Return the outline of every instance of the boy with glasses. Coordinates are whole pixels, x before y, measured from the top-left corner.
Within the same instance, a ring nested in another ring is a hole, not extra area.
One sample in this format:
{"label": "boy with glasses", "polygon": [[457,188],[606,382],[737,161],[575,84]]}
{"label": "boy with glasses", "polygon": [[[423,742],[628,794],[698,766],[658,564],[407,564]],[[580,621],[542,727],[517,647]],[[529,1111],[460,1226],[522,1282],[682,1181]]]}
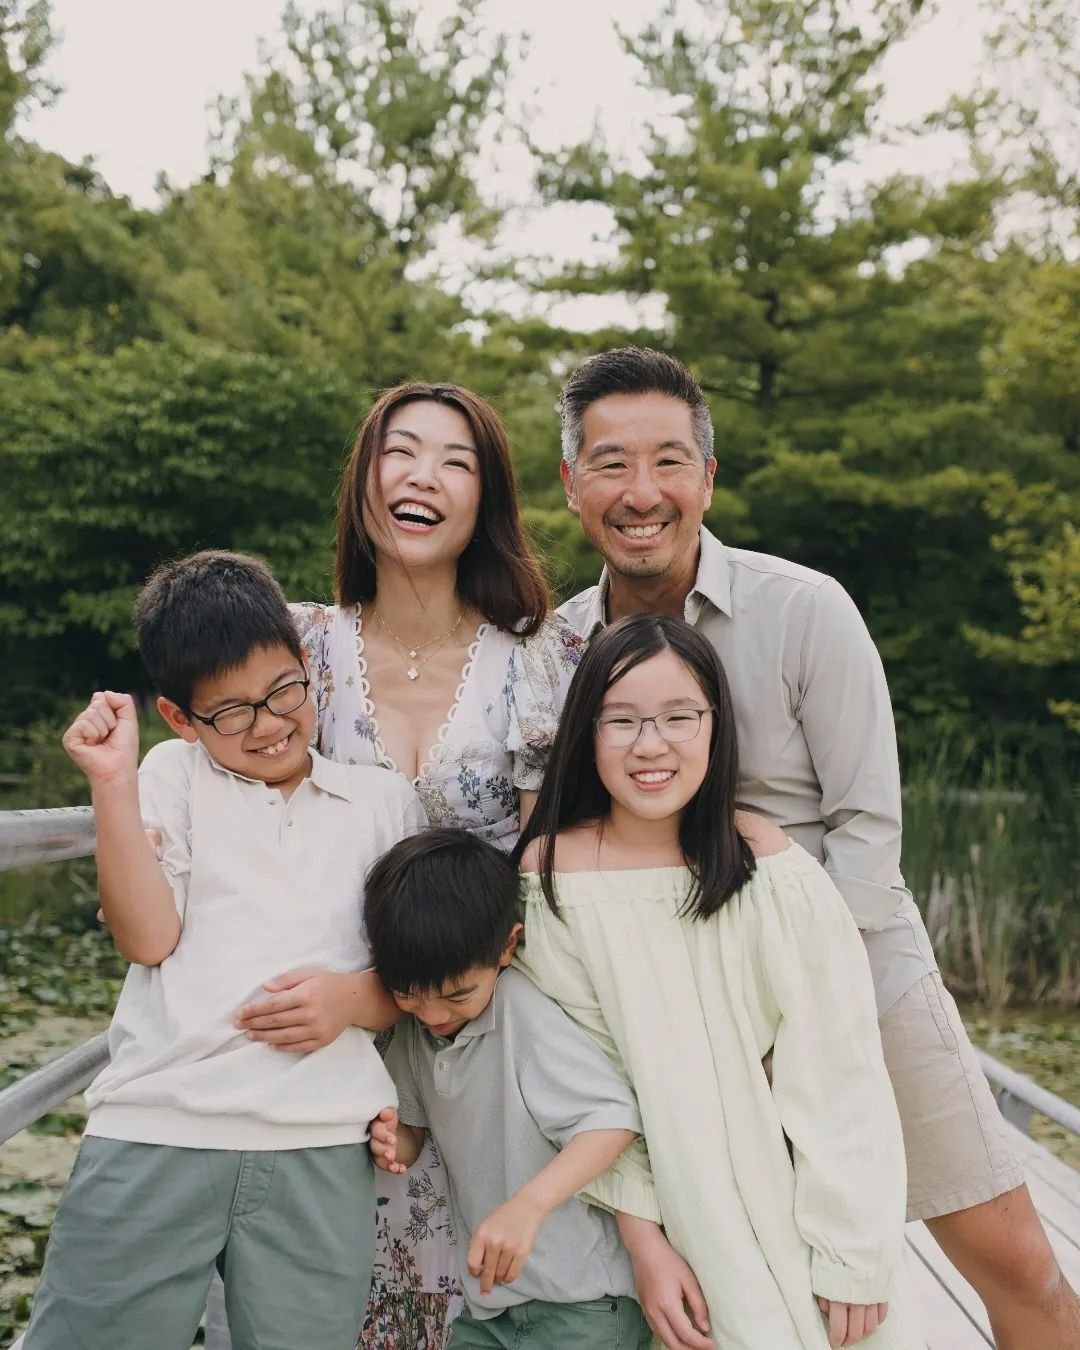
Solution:
{"label": "boy with glasses", "polygon": [[[373,1256],[375,1205],[367,1123],[397,1097],[370,1033],[394,1022],[397,1009],[371,967],[361,914],[365,873],[375,858],[425,822],[415,793],[398,775],[326,761],[309,748],[315,720],[300,645],[282,593],[264,564],[242,555],[209,551],[158,568],[139,595],[135,617],[141,655],[159,692],[158,711],[179,737],[152,748],[138,768],[138,723],[130,696],[98,692],[64,735],[64,747],[90,780],[98,835],[97,858],[102,908],[119,951],[132,962],[110,1029],[111,1060],[86,1093],[90,1111],[85,1136],[54,1225],[24,1350],[67,1350],[74,1337],[85,1350],[154,1346],[156,1350],[190,1350],[215,1265],[222,1272],[234,1350],[307,1345],[326,1350],[352,1350],[366,1303]],[[261,998],[268,981],[275,989],[258,1020],[240,1018],[241,1006]],[[163,835],[160,865],[144,833],[144,820]],[[271,1045],[251,1033],[268,1025],[281,1029]]]}

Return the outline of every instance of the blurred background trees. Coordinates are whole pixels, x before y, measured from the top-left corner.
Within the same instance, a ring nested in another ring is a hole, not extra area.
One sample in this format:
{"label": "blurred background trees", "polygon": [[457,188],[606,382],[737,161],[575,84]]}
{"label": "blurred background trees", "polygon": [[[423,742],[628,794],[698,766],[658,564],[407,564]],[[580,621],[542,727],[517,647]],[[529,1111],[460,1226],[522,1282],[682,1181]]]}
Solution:
{"label": "blurred background trees", "polygon": [[[482,0],[462,0],[436,32],[407,0],[358,0],[319,12],[286,7],[279,35],[236,99],[221,99],[209,118],[207,172],[196,182],[162,185],[153,210],[116,195],[90,163],[72,164],[26,137],[26,112],[60,94],[46,79],[51,38],[47,0],[0,0],[0,650],[8,684],[0,710],[6,772],[22,773],[29,729],[96,685],[142,686],[127,623],[132,593],[156,558],[205,545],[261,551],[296,597],[327,595],[334,489],[349,433],[375,390],[409,376],[462,381],[493,399],[510,423],[527,514],[563,595],[591,580],[598,569],[561,502],[555,408],[560,378],[582,353],[629,339],[665,347],[691,364],[709,393],[717,428],[718,490],[710,524],[728,541],[779,553],[836,574],[857,598],[886,661],[906,754],[949,727],[973,747],[956,774],[979,773],[990,755],[1077,754],[1080,452],[1079,23],[1067,0],[985,0],[995,22],[978,86],[931,114],[923,130],[959,133],[969,151],[955,174],[867,173],[867,149],[886,139],[881,63],[935,8],[928,0],[680,0],[622,39],[657,107],[632,160],[602,140],[542,150],[506,103],[517,41],[490,28]],[[508,217],[482,166],[492,135],[515,136],[534,158],[533,210],[554,203],[604,209],[616,244],[600,265],[546,266],[507,247]],[[628,299],[637,320],[582,333],[550,321],[554,302],[595,295]]]}

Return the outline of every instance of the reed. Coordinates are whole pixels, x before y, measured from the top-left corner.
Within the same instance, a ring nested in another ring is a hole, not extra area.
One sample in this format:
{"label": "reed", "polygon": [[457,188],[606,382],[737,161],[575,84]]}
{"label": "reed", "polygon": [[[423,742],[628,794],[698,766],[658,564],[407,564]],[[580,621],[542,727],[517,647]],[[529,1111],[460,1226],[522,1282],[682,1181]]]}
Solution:
{"label": "reed", "polygon": [[923,911],[944,978],[954,992],[997,1010],[1013,1002],[1080,1006],[1080,799],[1065,742],[1037,744],[1025,751],[1006,751],[1000,744],[986,750],[960,728],[939,725],[905,747],[903,861],[905,877]]}

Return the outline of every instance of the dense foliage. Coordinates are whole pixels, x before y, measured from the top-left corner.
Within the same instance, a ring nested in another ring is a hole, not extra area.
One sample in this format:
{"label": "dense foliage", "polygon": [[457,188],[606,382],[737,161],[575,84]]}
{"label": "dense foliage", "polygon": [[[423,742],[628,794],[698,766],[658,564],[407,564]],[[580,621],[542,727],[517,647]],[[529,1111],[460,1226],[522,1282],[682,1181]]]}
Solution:
{"label": "dense foliage", "polygon": [[[515,274],[535,317],[488,311],[446,266],[454,237],[490,245],[504,218],[478,187],[478,154],[503,117],[514,44],[486,28],[481,0],[465,0],[434,35],[404,1],[364,0],[307,18],[287,7],[279,45],[213,118],[210,163],[202,181],[163,187],[153,211],[116,196],[90,164],[70,164],[22,135],[20,114],[55,95],[42,78],[51,39],[46,0],[0,0],[0,654],[8,680],[0,717],[10,773],[25,768],[22,733],[98,683],[140,688],[127,622],[132,593],[157,557],[204,545],[237,546],[265,553],[295,596],[326,594],[334,484],[351,427],[374,389],[410,375],[461,380],[493,398],[510,422],[529,518],[563,592],[590,580],[596,568],[560,500],[554,407],[561,373],[582,351],[627,337],[668,347],[693,365],[709,392],[717,425],[721,483],[711,522],[725,538],[817,565],[839,576],[859,601],[888,666],[905,742],[944,716],[978,736],[992,729],[1016,747],[1078,725],[1080,551],[1075,528],[1080,487],[1080,278],[1076,180],[1019,98],[988,84],[936,115],[970,139],[970,166],[943,184],[908,174],[863,182],[856,172],[881,129],[881,61],[933,7],[917,0],[882,0],[860,24],[845,0],[686,0],[624,40],[662,112],[642,133],[642,161],[626,164],[600,140],[536,155],[536,202],[603,203],[619,244],[614,262],[555,273],[481,248],[483,274]],[[1069,9],[1054,0],[1002,0],[998,48],[1014,63],[1034,45],[1064,109],[1080,115]],[[535,318],[545,295],[614,293],[663,301],[661,327],[580,335]],[[1027,156],[1003,151],[1002,126],[1026,131]],[[1027,203],[1024,229],[1008,225],[1017,202]]]}

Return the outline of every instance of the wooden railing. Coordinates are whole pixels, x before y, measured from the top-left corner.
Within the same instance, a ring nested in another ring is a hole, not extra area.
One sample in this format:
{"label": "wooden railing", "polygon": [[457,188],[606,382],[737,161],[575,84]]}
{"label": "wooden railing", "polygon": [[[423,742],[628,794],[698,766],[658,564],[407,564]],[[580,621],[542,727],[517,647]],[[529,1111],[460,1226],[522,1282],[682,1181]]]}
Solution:
{"label": "wooden railing", "polygon": [[[100,1033],[0,1091],[0,1145],[73,1096],[83,1091],[108,1061],[107,1034]],[[91,855],[96,847],[92,808],[86,807],[0,812],[0,872],[38,863],[63,861]],[[223,1287],[216,1273],[211,1282],[206,1309],[204,1350],[230,1350],[231,1345],[225,1313]],[[20,1350],[21,1337],[10,1350]]]}
{"label": "wooden railing", "polygon": [[[85,1089],[108,1060],[107,1037],[103,1032],[0,1091],[0,1144],[73,1096]],[[0,871],[42,862],[60,861],[93,854],[95,842],[91,807],[0,812]],[[1080,1137],[1080,1109],[983,1052],[977,1051],[984,1072],[996,1090],[996,1098],[1004,1116],[1025,1133],[1030,1133],[1030,1118],[1036,1111]],[[205,1347],[209,1350],[230,1350],[221,1284],[215,1275],[208,1298]]]}

